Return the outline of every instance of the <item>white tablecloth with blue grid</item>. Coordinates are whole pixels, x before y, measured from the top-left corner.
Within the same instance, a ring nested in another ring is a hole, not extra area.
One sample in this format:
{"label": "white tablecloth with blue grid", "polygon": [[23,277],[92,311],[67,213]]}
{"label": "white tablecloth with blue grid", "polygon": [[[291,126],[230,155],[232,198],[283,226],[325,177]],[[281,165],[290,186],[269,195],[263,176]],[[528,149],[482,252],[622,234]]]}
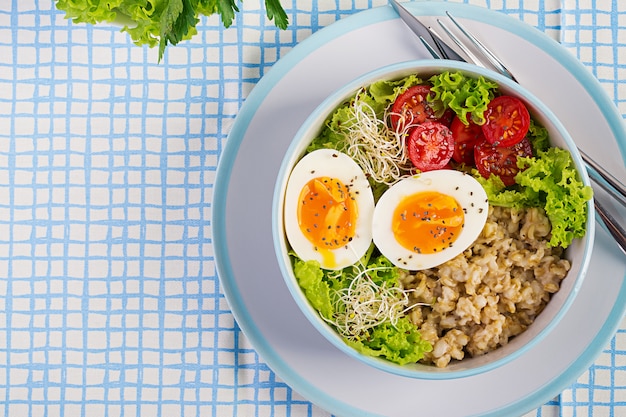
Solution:
{"label": "white tablecloth with blue grid", "polygon": [[[64,19],[51,0],[5,0],[0,3],[0,416],[329,416],[283,383],[255,352],[237,326],[220,289],[211,242],[211,202],[217,162],[237,112],[252,88],[270,67],[300,41],[337,20],[365,9],[387,3],[383,0],[282,0],[292,22],[286,31],[279,31],[265,19],[259,1],[246,0],[231,29],[222,28],[216,16],[202,19],[195,39],[168,49],[163,63],[157,63],[157,51],[135,46],[115,25],[75,25]],[[568,47],[602,83],[622,113],[626,115],[626,2],[615,0],[468,0],[473,3],[514,16],[542,30]],[[626,416],[626,322],[590,369],[556,398],[528,416]]]}

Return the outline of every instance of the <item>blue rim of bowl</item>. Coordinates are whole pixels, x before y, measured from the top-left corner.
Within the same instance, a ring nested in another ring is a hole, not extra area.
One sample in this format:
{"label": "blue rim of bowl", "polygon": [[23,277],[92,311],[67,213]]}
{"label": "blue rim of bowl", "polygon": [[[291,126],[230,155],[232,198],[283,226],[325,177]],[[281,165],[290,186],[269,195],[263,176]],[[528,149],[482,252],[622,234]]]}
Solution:
{"label": "blue rim of bowl", "polygon": [[[291,387],[307,397],[310,401],[335,414],[346,416],[354,415],[375,417],[380,415],[357,408],[330,395],[303,378],[286,365],[255,326],[247,309],[238,296],[239,290],[236,283],[231,278],[233,274],[227,246],[227,235],[225,225],[221,220],[226,214],[225,204],[233,165],[248,126],[257,109],[280,79],[313,50],[343,34],[365,26],[399,18],[390,6],[381,6],[346,17],[320,30],[298,44],[289,53],[274,64],[253,89],[241,108],[237,120],[232,129],[219,161],[216,178],[212,221],[216,268],[225,297],[236,320],[255,348],[272,369]],[[595,77],[572,54],[546,35],[533,27],[505,14],[479,7],[463,4],[445,3],[445,9],[468,18],[495,26],[527,39],[559,60],[563,65],[585,89],[602,111],[615,137],[623,159],[626,160],[626,136],[622,124],[622,117]],[[623,315],[626,310],[626,275],[616,301],[603,326],[597,332],[592,342],[584,351],[566,370],[539,389],[517,400],[486,413],[482,417],[516,416],[540,406],[556,396],[589,367],[618,329]],[[424,8],[424,14],[441,15],[444,11],[444,5],[431,4]],[[404,5],[411,10],[415,7],[409,2]],[[420,8],[426,3],[419,3]]]}
{"label": "blue rim of bowl", "polygon": [[311,323],[328,341],[348,355],[381,370],[402,376],[421,379],[452,379],[468,377],[489,371],[512,361],[534,347],[556,326],[572,304],[582,284],[588,269],[594,242],[595,230],[595,213],[592,201],[587,202],[587,232],[583,238],[585,242],[582,263],[575,283],[560,309],[549,323],[529,341],[514,352],[488,363],[471,368],[458,370],[450,370],[432,367],[432,371],[423,371],[397,365],[384,359],[365,356],[343,342],[334,329],[322,321],[318,313],[309,304],[293,275],[290,265],[284,262],[283,243],[286,239],[282,232],[282,212],[281,201],[287,179],[293,166],[290,162],[294,157],[294,153],[302,146],[300,138],[310,130],[319,130],[319,121],[327,118],[337,105],[361,88],[381,79],[391,79],[398,78],[397,73],[407,73],[433,72],[428,68],[439,68],[443,71],[457,71],[475,74],[497,82],[500,87],[505,87],[514,91],[550,120],[571,151],[575,163],[584,184],[591,185],[581,157],[573,140],[563,125],[549,108],[528,90],[496,72],[463,62],[423,59],[392,64],[377,69],[361,76],[332,93],[309,115],[295,135],[286,152],[279,170],[272,203],[272,229],[274,246],[281,273],[293,297],[300,309]]}

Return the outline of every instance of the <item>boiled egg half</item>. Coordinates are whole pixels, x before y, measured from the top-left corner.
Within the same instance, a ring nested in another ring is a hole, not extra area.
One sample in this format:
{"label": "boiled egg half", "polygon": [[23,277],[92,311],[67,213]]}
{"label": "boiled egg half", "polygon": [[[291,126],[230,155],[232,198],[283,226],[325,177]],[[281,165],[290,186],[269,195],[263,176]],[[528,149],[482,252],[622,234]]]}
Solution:
{"label": "boiled egg half", "polygon": [[488,211],[488,202],[486,193],[481,185],[471,176],[462,172],[453,170],[438,170],[426,172],[403,179],[392,186],[381,196],[374,211],[372,226],[373,241],[380,251],[384,255],[396,266],[408,270],[420,270],[435,267],[457,256],[470,246],[480,234],[486,222]]}
{"label": "boiled egg half", "polygon": [[359,261],[370,247],[372,240],[372,231],[371,227],[374,209],[374,199],[368,180],[359,166],[346,154],[330,149],[321,149],[306,154],[294,167],[288,180],[285,193],[284,212],[285,233],[293,250],[301,260],[317,260],[324,269],[336,270],[342,269]]}

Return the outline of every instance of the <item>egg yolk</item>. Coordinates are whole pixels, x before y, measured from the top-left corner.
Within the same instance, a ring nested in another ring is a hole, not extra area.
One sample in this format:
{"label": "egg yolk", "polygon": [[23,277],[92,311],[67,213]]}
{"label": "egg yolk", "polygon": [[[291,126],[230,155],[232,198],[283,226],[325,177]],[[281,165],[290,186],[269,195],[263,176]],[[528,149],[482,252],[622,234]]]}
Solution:
{"label": "egg yolk", "polygon": [[403,198],[396,208],[392,220],[392,227],[393,233],[398,243],[408,250],[421,254],[430,254],[442,251],[451,246],[459,235],[464,223],[464,215],[461,205],[452,197],[435,191],[425,191],[416,193]]}
{"label": "egg yolk", "polygon": [[309,181],[301,190],[297,216],[300,229],[304,235],[323,255],[328,264],[334,263],[331,251],[347,244],[352,240],[355,234],[356,221],[358,214],[356,202],[346,185],[338,179],[329,177],[318,177]]}

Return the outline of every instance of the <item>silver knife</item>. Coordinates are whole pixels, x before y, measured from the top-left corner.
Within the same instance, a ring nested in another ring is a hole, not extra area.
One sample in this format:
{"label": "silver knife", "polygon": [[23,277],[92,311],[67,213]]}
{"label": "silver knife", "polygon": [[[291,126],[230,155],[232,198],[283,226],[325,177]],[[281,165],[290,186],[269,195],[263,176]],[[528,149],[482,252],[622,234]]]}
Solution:
{"label": "silver knife", "polygon": [[[448,59],[452,60],[465,61],[460,55],[440,40],[437,34],[429,27],[425,25],[415,16],[406,9],[402,4],[395,0],[390,0],[392,6],[406,25],[415,33],[432,56],[437,59]],[[431,46],[431,45],[435,45],[436,49]]]}

